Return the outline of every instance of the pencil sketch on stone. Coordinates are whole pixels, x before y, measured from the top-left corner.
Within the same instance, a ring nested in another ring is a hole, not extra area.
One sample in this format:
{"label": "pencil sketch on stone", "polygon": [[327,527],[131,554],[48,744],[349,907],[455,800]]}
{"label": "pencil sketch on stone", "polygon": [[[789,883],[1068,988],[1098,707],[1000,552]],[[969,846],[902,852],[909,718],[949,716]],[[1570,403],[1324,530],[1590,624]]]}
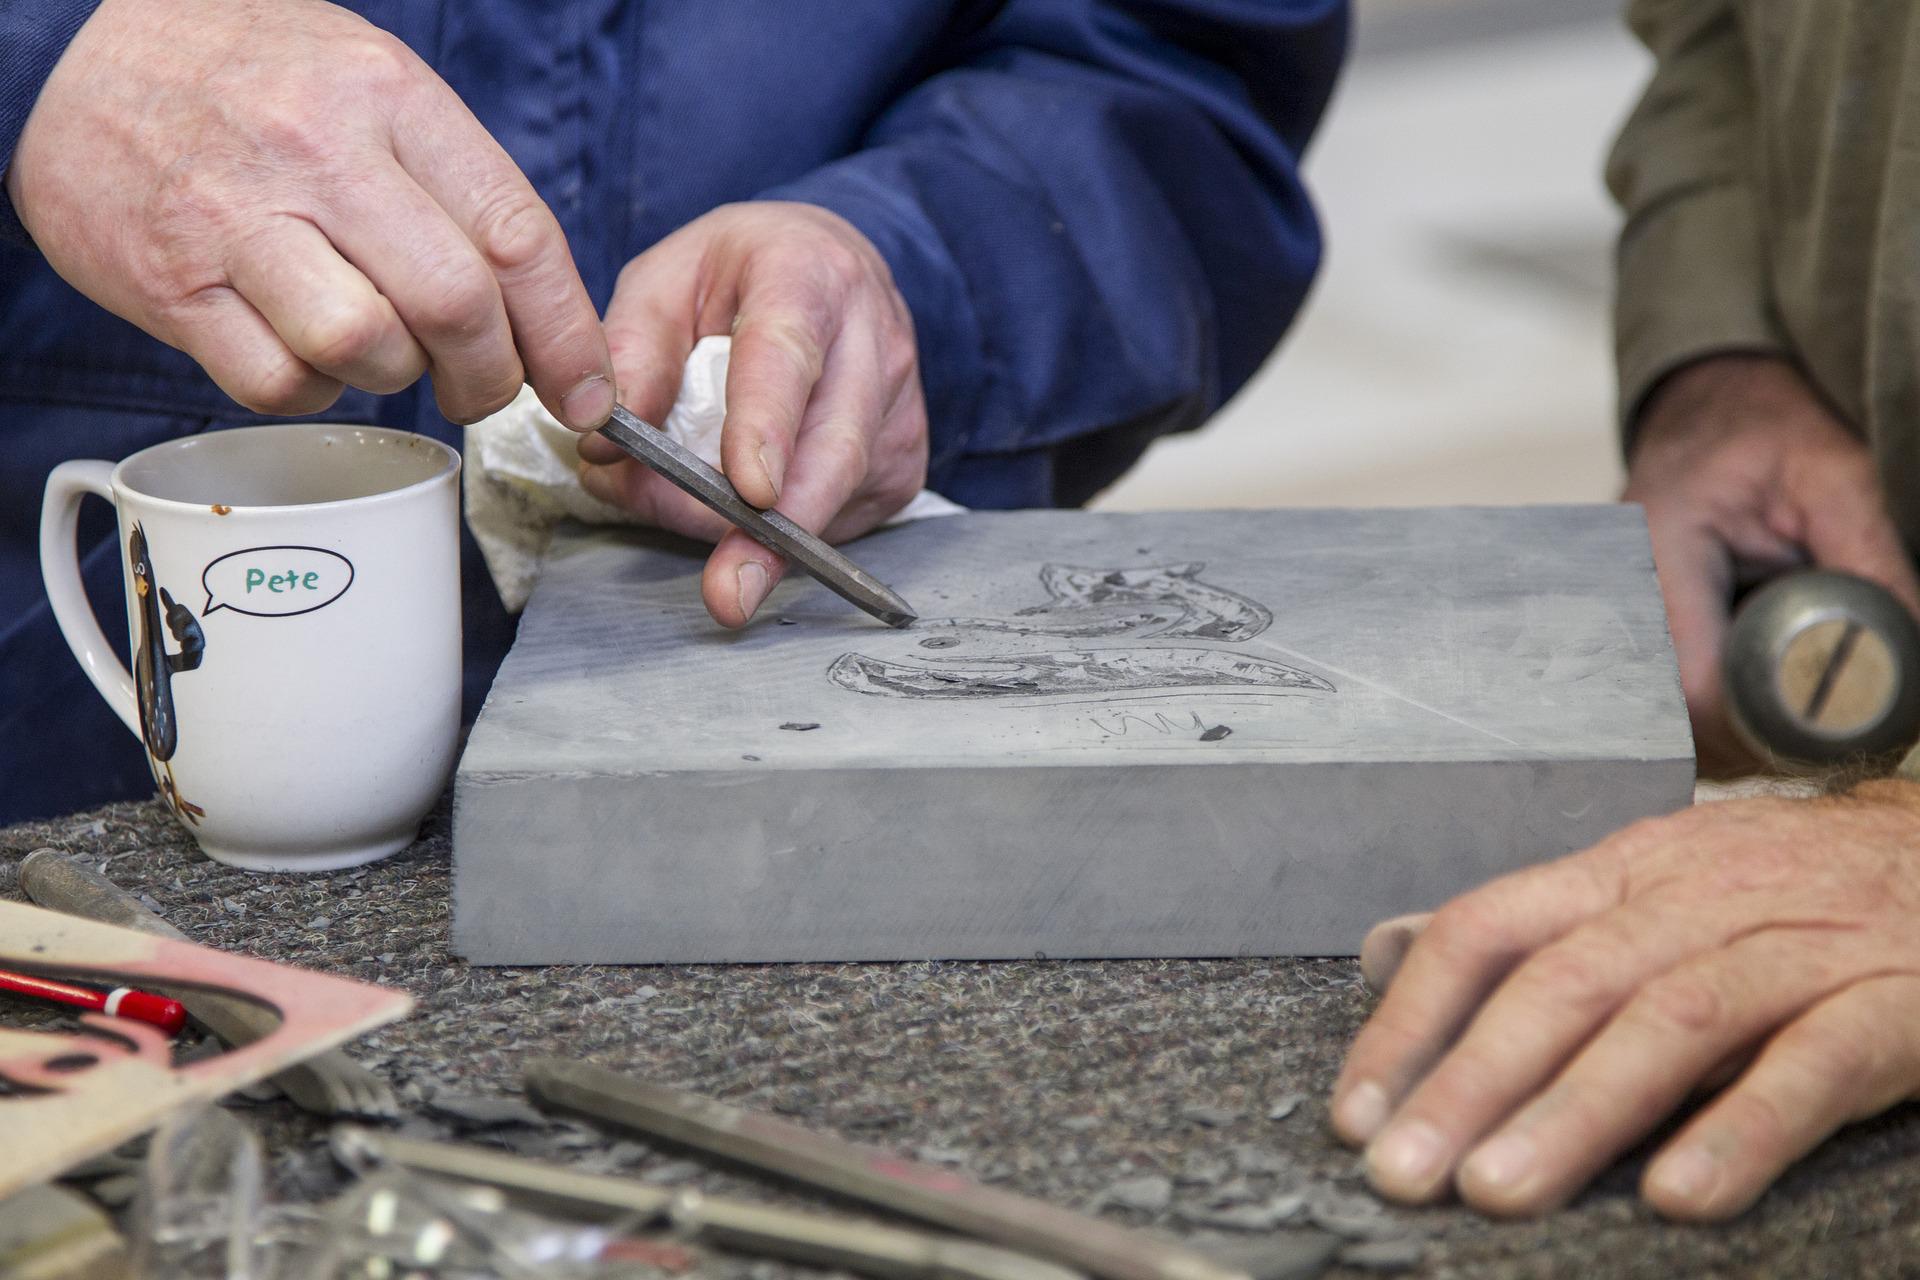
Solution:
{"label": "pencil sketch on stone", "polygon": [[1204,561],[1159,566],[1108,569],[1046,564],[1039,575],[1051,599],[1003,618],[955,617],[925,620],[920,629],[937,632],[918,640],[919,649],[956,652],[940,657],[911,655],[890,658],[858,653],[843,654],[828,669],[829,680],[848,691],[884,697],[926,699],[1126,697],[1182,689],[1226,689],[1248,693],[1337,692],[1325,678],[1272,660],[1190,645],[1033,650],[1032,642],[1190,639],[1236,643],[1259,637],[1273,622],[1272,612],[1254,599],[1200,580]]}

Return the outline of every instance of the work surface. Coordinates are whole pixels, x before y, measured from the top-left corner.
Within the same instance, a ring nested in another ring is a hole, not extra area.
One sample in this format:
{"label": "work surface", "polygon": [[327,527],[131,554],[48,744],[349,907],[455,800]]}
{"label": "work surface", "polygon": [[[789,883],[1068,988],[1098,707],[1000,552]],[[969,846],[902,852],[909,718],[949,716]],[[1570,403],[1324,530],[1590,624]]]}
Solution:
{"label": "work surface", "polygon": [[[419,998],[417,1013],[350,1046],[356,1057],[394,1081],[418,1131],[452,1137],[467,1130],[428,1104],[514,1094],[525,1061],[562,1053],[688,1087],[962,1169],[1021,1192],[1084,1208],[1112,1188],[1151,1204],[1156,1186],[1132,1181],[1157,1174],[1177,1182],[1165,1211],[1107,1208],[1116,1218],[1175,1234],[1214,1197],[1303,1190],[1330,1212],[1351,1217],[1373,1212],[1350,1155],[1326,1136],[1324,1096],[1369,1002],[1353,962],[1061,962],[753,967],[474,969],[450,959],[447,944],[448,841],[444,813],[411,851],[367,869],[311,878],[252,875],[209,863],[152,803],[0,831],[0,894],[18,896],[15,868],[26,851],[47,844],[84,859],[153,903],[196,941],[402,987]],[[1632,1199],[1634,1167],[1619,1169],[1574,1208],[1541,1223],[1495,1225],[1456,1210],[1388,1211],[1379,1235],[1426,1237],[1423,1259],[1409,1274],[1474,1276],[1887,1276],[1920,1270],[1920,1111],[1907,1110],[1828,1145],[1737,1225],[1713,1230],[1662,1225]],[[502,1127],[471,1135],[518,1149],[720,1190],[764,1187],[558,1124]],[[279,1194],[313,1199],[337,1184],[319,1144],[323,1124],[277,1101],[238,1107],[273,1143]],[[779,1280],[788,1270],[723,1263],[713,1274]]]}

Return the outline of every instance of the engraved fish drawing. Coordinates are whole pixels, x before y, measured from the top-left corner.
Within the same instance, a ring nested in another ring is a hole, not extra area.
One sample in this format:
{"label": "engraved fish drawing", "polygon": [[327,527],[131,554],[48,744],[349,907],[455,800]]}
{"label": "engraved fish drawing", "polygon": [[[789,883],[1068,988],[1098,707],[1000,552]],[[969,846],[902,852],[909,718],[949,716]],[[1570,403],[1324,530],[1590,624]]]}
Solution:
{"label": "engraved fish drawing", "polygon": [[[1039,573],[1050,600],[1002,618],[957,617],[922,621],[919,648],[949,652],[942,656],[881,657],[857,653],[843,654],[828,670],[829,679],[846,690],[874,696],[931,699],[1079,697],[1117,698],[1178,689],[1230,690],[1240,692],[1337,691],[1325,678],[1276,661],[1192,644],[1084,647],[1087,641],[1195,640],[1238,644],[1262,634],[1272,623],[1273,613],[1255,600],[1201,580],[1203,561],[1114,569],[1048,564]],[[1034,652],[1008,649],[1022,638],[1057,644]],[[1059,640],[1084,643],[1058,648]]]}

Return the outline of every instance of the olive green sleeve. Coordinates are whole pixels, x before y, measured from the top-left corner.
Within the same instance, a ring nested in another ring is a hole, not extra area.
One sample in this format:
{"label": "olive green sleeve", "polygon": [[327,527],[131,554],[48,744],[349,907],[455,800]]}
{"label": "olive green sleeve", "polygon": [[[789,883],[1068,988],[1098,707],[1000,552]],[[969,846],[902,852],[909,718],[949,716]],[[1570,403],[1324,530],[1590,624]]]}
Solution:
{"label": "olive green sleeve", "polygon": [[1662,378],[1684,365],[1715,353],[1784,351],[1788,347],[1771,306],[1756,177],[1756,116],[1752,80],[1736,12],[1737,0],[1631,0],[1627,20],[1658,61],[1653,77],[1617,141],[1607,170],[1608,183],[1626,218],[1618,249],[1615,323],[1621,416],[1629,442],[1641,402]]}

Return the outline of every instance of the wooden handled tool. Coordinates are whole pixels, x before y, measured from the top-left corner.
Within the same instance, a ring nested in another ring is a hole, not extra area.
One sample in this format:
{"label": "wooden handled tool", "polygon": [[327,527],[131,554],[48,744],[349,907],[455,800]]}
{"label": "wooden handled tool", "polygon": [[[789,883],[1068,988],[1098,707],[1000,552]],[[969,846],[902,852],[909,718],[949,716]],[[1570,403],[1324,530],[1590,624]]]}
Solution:
{"label": "wooden handled tool", "polygon": [[[187,942],[189,938],[105,877],[66,858],[48,847],[30,853],[19,870],[21,887],[32,901],[51,910]],[[397,1118],[397,1101],[388,1084],[336,1050],[328,1050],[273,1076],[271,1081],[301,1108],[324,1115],[357,1115],[378,1118]],[[242,1046],[269,1035],[280,1023],[277,1014],[252,1002],[202,990],[182,988],[164,992],[179,1000],[192,1020],[230,1046]]]}
{"label": "wooden handled tool", "polygon": [[590,1064],[545,1058],[527,1068],[527,1089],[536,1102],[690,1147],[966,1234],[1030,1253],[1111,1280],[1249,1280],[1247,1274],[1203,1255],[1120,1226],[1005,1191],[979,1185],[955,1173],[811,1131],[766,1114],[747,1111],[677,1089],[640,1082]]}

